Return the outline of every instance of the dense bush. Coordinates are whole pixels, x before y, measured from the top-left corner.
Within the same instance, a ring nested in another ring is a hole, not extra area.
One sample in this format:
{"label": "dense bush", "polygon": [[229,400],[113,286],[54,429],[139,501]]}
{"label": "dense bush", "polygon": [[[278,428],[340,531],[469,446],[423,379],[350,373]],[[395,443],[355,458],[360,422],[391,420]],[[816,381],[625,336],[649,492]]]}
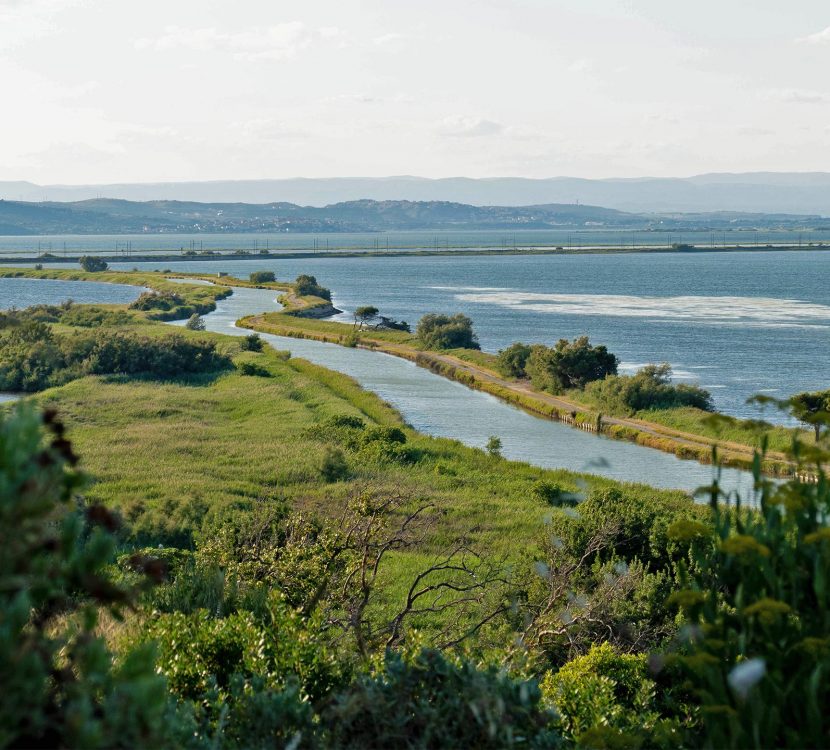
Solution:
{"label": "dense bush", "polygon": [[525,368],[531,352],[531,346],[517,342],[498,352],[497,366],[500,372],[504,375],[508,377],[520,378],[525,376]]}
{"label": "dense bush", "polygon": [[276,281],[275,273],[272,271],[255,271],[250,274],[249,278],[252,284],[262,284],[274,282]]}
{"label": "dense bush", "polygon": [[416,331],[422,345],[429,349],[446,349],[461,348],[476,349],[480,348],[477,338],[473,330],[471,319],[460,313],[452,316],[431,313],[422,317],[418,323]]}
{"label": "dense bush", "polygon": [[323,715],[327,747],[357,749],[369,748],[471,748],[501,750],[508,748],[554,748],[559,746],[558,737],[548,728],[553,715],[541,706],[541,692],[535,683],[512,679],[495,667],[478,668],[468,661],[455,662],[436,650],[423,650],[410,658],[387,652],[382,670],[376,675],[360,678],[336,699]]}
{"label": "dense bush", "polygon": [[108,270],[108,264],[101,258],[94,256],[85,256],[80,257],[79,262],[82,269],[87,272],[102,272]]}
{"label": "dense bush", "polygon": [[294,286],[295,293],[300,296],[315,296],[327,300],[331,300],[331,291],[327,288],[323,287],[319,284],[314,276],[304,274],[297,277]]}
{"label": "dense bush", "polygon": [[197,331],[201,331],[205,330],[206,326],[205,320],[201,316],[194,312],[187,321],[185,327],[189,330]]}
{"label": "dense bush", "polygon": [[85,375],[118,374],[145,374],[160,377],[176,377],[181,375],[216,371],[231,366],[230,358],[217,353],[214,342],[184,338],[178,335],[159,337],[145,337],[107,330],[68,336],[56,336],[46,324],[27,322],[11,329],[0,338],[0,390],[23,391],[30,392],[61,384]]}
{"label": "dense bush", "polygon": [[588,653],[569,662],[556,672],[549,673],[540,684],[546,700],[556,707],[558,718],[556,724],[565,739],[573,741],[582,747],[640,747],[648,740],[647,745],[678,746],[682,738],[680,721],[665,716],[665,707],[658,698],[657,685],[650,675],[645,654],[623,654],[607,643],[592,646]]}
{"label": "dense bush", "polygon": [[793,481],[777,486],[764,482],[757,509],[724,506],[714,497],[710,509],[711,524],[675,523],[669,530],[675,539],[692,545],[691,563],[681,577],[682,588],[670,598],[685,614],[686,624],[680,631],[677,656],[702,711],[698,742],[707,747],[829,747],[830,741],[830,639],[830,530],[826,524],[830,510],[830,485],[822,467],[830,464],[830,452],[811,446],[799,446],[795,454],[805,460],[799,470],[810,470],[819,477],[817,483]]}
{"label": "dense bush", "polygon": [[649,365],[641,369],[633,376],[610,375],[601,380],[595,380],[586,386],[586,394],[597,407],[607,413],[630,415],[642,410],[684,407],[692,407],[708,411],[714,410],[711,394],[698,386],[683,384],[675,385],[671,383],[671,366],[666,363],[661,365]]}
{"label": "dense bush", "polygon": [[10,414],[0,414],[0,685],[0,747],[77,747],[92,748],[185,747],[192,732],[169,700],[164,679],[155,673],[151,646],[131,651],[116,662],[96,630],[99,608],[118,608],[134,599],[135,593],[110,581],[107,571],[115,545],[111,531],[116,521],[103,507],[76,508],[72,500],[84,479],[74,468],[77,458],[53,412],[40,417],[23,405]]}
{"label": "dense bush", "polygon": [[532,346],[524,369],[536,388],[554,393],[558,393],[573,388],[582,388],[588,383],[617,373],[618,359],[602,345],[591,346],[586,335],[571,342],[561,338],[553,348],[538,344]]}
{"label": "dense bush", "polygon": [[252,333],[240,338],[240,349],[243,351],[261,352],[263,348],[263,341],[257,333]]}
{"label": "dense bush", "polygon": [[159,310],[160,311],[170,311],[185,304],[185,300],[178,294],[171,292],[143,292],[130,306],[130,308],[143,311]]}

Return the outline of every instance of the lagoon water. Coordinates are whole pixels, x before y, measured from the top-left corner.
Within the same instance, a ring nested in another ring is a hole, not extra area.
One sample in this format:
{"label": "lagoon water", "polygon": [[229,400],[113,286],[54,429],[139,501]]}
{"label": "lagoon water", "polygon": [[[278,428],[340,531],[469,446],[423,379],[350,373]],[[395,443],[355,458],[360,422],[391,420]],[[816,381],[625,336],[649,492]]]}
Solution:
{"label": "lagoon water", "polygon": [[0,310],[12,308],[23,308],[39,304],[60,304],[69,300],[74,300],[81,303],[94,303],[127,304],[136,299],[143,290],[134,286],[84,281],[63,281],[47,279],[7,278],[0,278]]}
{"label": "lagoon water", "polygon": [[[497,435],[502,440],[504,457],[548,468],[561,468],[597,474],[622,481],[641,482],[657,487],[682,489],[690,493],[702,486],[712,484],[713,468],[651,449],[594,435],[545,419],[534,417],[493,397],[437,375],[406,360],[381,353],[306,340],[259,334],[274,347],[351,376],[395,407],[414,428],[426,434],[456,439],[468,445],[484,447],[490,435]],[[232,296],[218,302],[216,311],[204,317],[209,330],[232,335],[246,335],[249,331],[235,327],[236,320],[244,315],[280,308],[270,291],[237,288]],[[724,469],[720,482],[725,491],[738,491],[744,499],[751,497],[753,478],[745,472]]]}
{"label": "lagoon water", "polygon": [[[677,380],[698,383],[712,392],[717,409],[737,416],[760,417],[758,408],[745,404],[748,397],[759,392],[783,399],[796,392],[830,387],[830,251],[774,251],[770,252],[526,256],[323,258],[213,262],[165,263],[165,268],[186,272],[215,273],[220,270],[244,277],[252,270],[272,270],[283,280],[308,272],[333,290],[335,304],[347,313],[362,304],[375,304],[383,314],[415,323],[424,312],[463,312],[472,318],[483,348],[493,352],[517,340],[548,343],[585,334],[620,356],[624,373],[650,362],[671,362]],[[772,421],[785,421],[778,411],[769,411],[761,415]],[[155,264],[115,264],[122,268],[155,268]]]}
{"label": "lagoon water", "polygon": [[[497,435],[503,440],[505,457],[545,467],[587,472],[623,481],[638,481],[658,487],[682,489],[689,492],[711,483],[714,469],[654,450],[597,436],[527,414],[492,397],[436,375],[407,361],[380,353],[264,334],[264,338],[277,348],[349,375],[393,405],[413,427],[427,434],[455,439],[472,446],[483,447],[490,435]],[[242,335],[247,332],[235,327],[235,321],[243,315],[279,308],[272,292],[250,289],[236,289],[231,297],[219,302],[216,311],[206,316],[208,329],[227,334]],[[76,282],[33,280],[38,292],[35,301],[55,303],[72,296],[78,302],[125,302],[135,298],[140,290],[129,287],[83,282],[69,290],[62,287]],[[17,279],[0,279],[0,298],[8,307],[32,304],[30,287],[6,283]],[[723,489],[749,498],[752,491],[752,477],[745,472],[724,469],[721,479]]]}

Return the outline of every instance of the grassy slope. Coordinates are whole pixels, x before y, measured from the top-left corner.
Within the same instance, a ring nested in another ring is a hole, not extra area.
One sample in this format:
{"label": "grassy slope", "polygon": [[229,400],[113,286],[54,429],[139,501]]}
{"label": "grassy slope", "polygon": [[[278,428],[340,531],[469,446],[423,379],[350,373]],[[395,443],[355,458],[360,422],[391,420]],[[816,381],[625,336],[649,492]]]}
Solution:
{"label": "grassy slope", "polygon": [[[421,456],[415,465],[361,463],[347,452],[353,475],[349,480],[326,484],[319,471],[327,445],[314,435],[314,426],[334,414],[356,414],[371,422],[402,425],[399,414],[347,377],[297,359],[285,360],[269,349],[262,353],[240,352],[238,338],[183,331],[184,335],[209,336],[238,361],[251,360],[270,369],[273,378],[245,376],[236,372],[173,382],[90,376],[38,395],[39,400],[59,409],[93,482],[88,499],[119,507],[141,542],[190,544],[202,527],[212,527],[227,509],[248,509],[261,498],[283,498],[293,507],[336,519],[349,498],[367,487],[380,492],[400,492],[415,499],[428,498],[440,509],[440,520],[418,548],[395,557],[388,597],[399,596],[411,572],[428,556],[436,554],[464,535],[486,553],[516,555],[532,548],[544,532],[544,519],[555,511],[532,496],[532,486],[542,478],[574,491],[591,487],[619,486],[609,480],[546,470],[493,457],[450,440],[427,437],[406,428],[409,443]],[[683,505],[689,501],[681,494],[631,484],[628,491]],[[163,335],[171,331],[161,323],[135,325],[137,332]]]}

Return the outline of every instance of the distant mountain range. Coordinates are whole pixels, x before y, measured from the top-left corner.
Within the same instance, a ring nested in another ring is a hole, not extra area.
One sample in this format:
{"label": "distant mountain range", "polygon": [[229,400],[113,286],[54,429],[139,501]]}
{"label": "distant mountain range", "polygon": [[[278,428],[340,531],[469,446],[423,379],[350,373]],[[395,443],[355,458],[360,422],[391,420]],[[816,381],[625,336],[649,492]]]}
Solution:
{"label": "distant mountain range", "polygon": [[361,200],[336,203],[322,207],[304,206],[285,202],[261,204],[166,201],[139,202],[115,199],[94,199],[74,202],[28,202],[0,200],[0,233],[4,235],[267,232],[298,232],[317,233],[425,230],[443,231],[456,230],[583,229],[647,229],[670,231],[694,229],[799,228],[830,228],[830,220],[817,215],[761,214],[736,212],[643,214],[581,204],[557,204],[514,206],[480,206],[445,201]]}
{"label": "distant mountain range", "polygon": [[8,200],[61,202],[105,198],[139,201],[163,200],[259,204],[282,202],[318,207],[364,199],[380,201],[442,201],[480,206],[519,206],[580,203],[640,213],[724,211],[830,215],[830,173],[781,173],[760,172],[739,174],[707,174],[685,178],[587,179],[560,177],[547,179],[503,178],[480,179],[462,178],[431,179],[418,177],[289,179],[94,185],[38,185],[28,182],[0,182],[0,197]]}

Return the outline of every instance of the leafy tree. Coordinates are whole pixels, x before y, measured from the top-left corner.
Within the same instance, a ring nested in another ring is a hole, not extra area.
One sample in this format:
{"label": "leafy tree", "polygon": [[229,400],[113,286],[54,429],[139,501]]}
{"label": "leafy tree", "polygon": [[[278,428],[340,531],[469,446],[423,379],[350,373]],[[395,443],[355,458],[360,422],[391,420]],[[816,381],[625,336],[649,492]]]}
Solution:
{"label": "leafy tree", "polygon": [[491,456],[496,457],[501,457],[502,443],[501,439],[497,436],[489,436],[486,446],[486,450]]}
{"label": "leafy tree", "polygon": [[108,270],[108,264],[102,259],[96,256],[85,256],[80,257],[79,262],[82,269],[87,272],[100,272]]}
{"label": "leafy tree", "polygon": [[310,275],[303,274],[297,277],[294,286],[296,294],[300,296],[314,296],[331,301],[331,291],[328,289],[319,285],[315,277]]}
{"label": "leafy tree", "polygon": [[826,424],[830,413],[830,390],[815,392],[805,392],[797,394],[790,399],[793,414],[801,421],[812,426],[814,430],[816,443],[818,442],[822,424]]}
{"label": "leafy tree", "polygon": [[498,353],[497,367],[501,373],[508,377],[520,378],[525,376],[525,368],[529,357],[531,353],[531,346],[524,344],[520,342],[516,342]]}
{"label": "leafy tree", "polygon": [[255,271],[250,274],[249,278],[252,283],[257,284],[263,284],[277,281],[273,271]]}
{"label": "leafy tree", "polygon": [[198,313],[194,313],[186,322],[185,327],[190,330],[197,331],[205,331],[206,326],[205,320]]}
{"label": "leafy tree", "polygon": [[417,326],[417,334],[423,346],[429,349],[449,349],[458,348],[481,349],[472,327],[472,320],[463,314],[459,313],[452,316],[431,313],[422,317]]}
{"label": "leafy tree", "polygon": [[[3,687],[0,703],[0,747],[73,747],[98,748],[167,747],[185,746],[191,731],[169,702],[164,679],[155,672],[152,647],[129,651],[117,663],[96,631],[99,609],[116,611],[134,600],[136,592],[112,582],[107,571],[116,544],[112,533],[118,522],[103,506],[77,507],[73,497],[86,481],[76,468],[78,460],[54,412],[37,413],[25,404],[0,417],[0,683]],[[136,557],[134,567],[158,578],[163,572],[150,557]]]}
{"label": "leafy tree", "polygon": [[362,329],[364,325],[375,319],[378,315],[379,311],[377,307],[370,305],[357,307],[354,313],[354,326],[359,329]]}
{"label": "leafy tree", "polygon": [[543,345],[533,345],[525,368],[535,387],[555,393],[574,388],[582,388],[589,382],[617,373],[618,359],[602,345],[591,346],[587,336],[582,336],[571,342],[566,339],[560,339],[552,349]]}

